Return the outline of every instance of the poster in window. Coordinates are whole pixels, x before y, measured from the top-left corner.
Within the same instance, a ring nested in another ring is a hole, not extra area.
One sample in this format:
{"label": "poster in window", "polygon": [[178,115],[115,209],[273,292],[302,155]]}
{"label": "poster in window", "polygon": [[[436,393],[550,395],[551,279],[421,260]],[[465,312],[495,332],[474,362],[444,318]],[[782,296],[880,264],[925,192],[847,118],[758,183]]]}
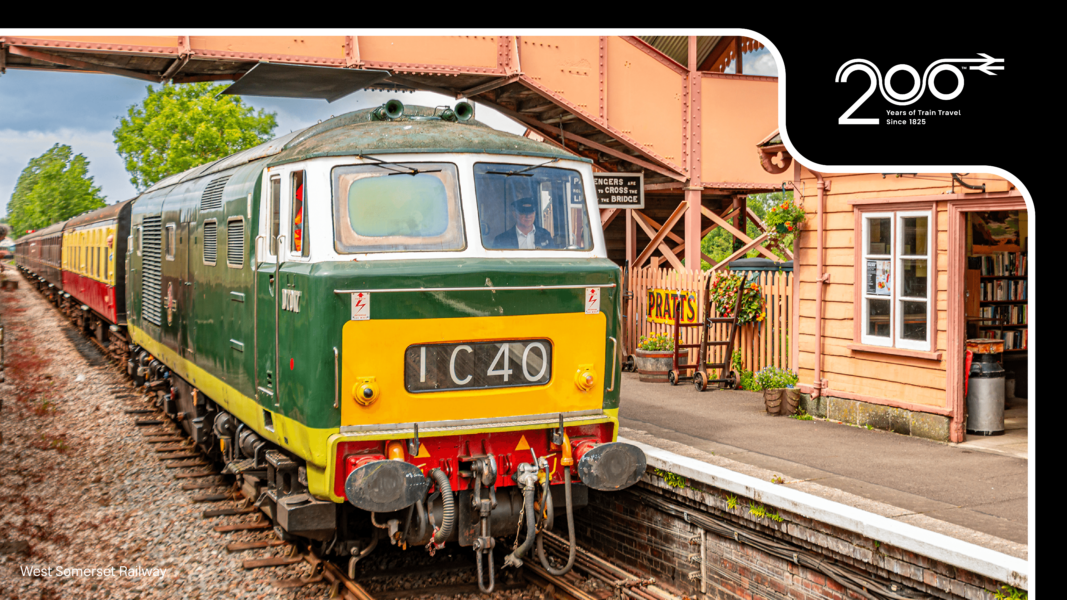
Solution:
{"label": "poster in window", "polygon": [[891,295],[891,285],[890,260],[870,260],[866,262],[866,286],[868,295],[876,295],[887,296]]}

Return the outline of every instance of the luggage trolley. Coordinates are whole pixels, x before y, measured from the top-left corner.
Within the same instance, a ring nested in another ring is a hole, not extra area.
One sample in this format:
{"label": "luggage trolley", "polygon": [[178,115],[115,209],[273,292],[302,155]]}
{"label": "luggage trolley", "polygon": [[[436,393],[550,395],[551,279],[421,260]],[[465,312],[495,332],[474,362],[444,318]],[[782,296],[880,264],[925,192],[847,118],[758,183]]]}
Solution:
{"label": "luggage trolley", "polygon": [[[702,392],[706,390],[709,383],[719,383],[720,387],[734,389],[738,382],[738,375],[729,369],[732,351],[736,338],[741,300],[744,289],[752,281],[746,280],[739,285],[732,315],[725,317],[714,317],[710,293],[711,277],[707,277],[705,286],[704,319],[699,323],[685,324],[680,322],[680,307],[676,304],[674,314],[674,339],[673,368],[668,374],[668,379],[671,385],[677,385],[680,381],[692,379],[697,390]],[[703,327],[701,342],[697,344],[680,344],[680,329],[684,327]],[[724,363],[707,363],[709,346],[725,346]],[[723,341],[711,339],[713,325],[719,323],[729,323],[729,331],[727,339]],[[699,347],[697,362],[692,364],[682,364],[679,360],[682,350]],[[718,369],[726,376],[709,380],[707,374],[707,369]],[[693,376],[683,376],[682,372],[689,369],[695,370]]]}

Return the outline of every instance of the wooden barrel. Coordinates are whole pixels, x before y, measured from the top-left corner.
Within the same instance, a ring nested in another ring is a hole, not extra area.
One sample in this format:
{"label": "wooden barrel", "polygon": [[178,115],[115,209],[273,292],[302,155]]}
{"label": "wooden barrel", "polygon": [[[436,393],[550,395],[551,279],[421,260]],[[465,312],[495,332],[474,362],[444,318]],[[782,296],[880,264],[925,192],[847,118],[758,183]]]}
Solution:
{"label": "wooden barrel", "polygon": [[658,383],[668,383],[668,373],[673,366],[673,351],[648,351],[637,349],[636,354],[637,371],[639,375],[639,380],[643,382]]}

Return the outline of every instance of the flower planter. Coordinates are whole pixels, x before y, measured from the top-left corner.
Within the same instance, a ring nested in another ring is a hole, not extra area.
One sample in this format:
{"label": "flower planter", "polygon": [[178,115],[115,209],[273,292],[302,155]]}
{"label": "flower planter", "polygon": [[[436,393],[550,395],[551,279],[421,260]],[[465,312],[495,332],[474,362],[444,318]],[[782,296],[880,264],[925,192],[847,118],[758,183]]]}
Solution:
{"label": "flower planter", "polygon": [[783,390],[781,409],[779,413],[788,416],[796,415],[799,405],[800,395],[799,389],[793,388],[787,388]]}
{"label": "flower planter", "polygon": [[784,393],[787,390],[780,388],[776,388],[774,389],[767,389],[763,390],[766,412],[770,415],[777,416],[781,414],[782,405]]}
{"label": "flower planter", "polygon": [[673,351],[669,350],[664,350],[648,351],[636,349],[636,363],[639,380],[643,382],[660,383],[668,383],[668,372],[673,368]]}

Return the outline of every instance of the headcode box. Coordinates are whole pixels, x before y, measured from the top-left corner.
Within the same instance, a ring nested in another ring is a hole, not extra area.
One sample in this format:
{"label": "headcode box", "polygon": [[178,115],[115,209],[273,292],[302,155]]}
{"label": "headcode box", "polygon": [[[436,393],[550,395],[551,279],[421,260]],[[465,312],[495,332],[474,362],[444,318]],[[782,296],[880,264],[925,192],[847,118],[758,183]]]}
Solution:
{"label": "headcode box", "polygon": [[644,209],[643,183],[643,173],[594,173],[594,181],[599,208],[606,208]]}

